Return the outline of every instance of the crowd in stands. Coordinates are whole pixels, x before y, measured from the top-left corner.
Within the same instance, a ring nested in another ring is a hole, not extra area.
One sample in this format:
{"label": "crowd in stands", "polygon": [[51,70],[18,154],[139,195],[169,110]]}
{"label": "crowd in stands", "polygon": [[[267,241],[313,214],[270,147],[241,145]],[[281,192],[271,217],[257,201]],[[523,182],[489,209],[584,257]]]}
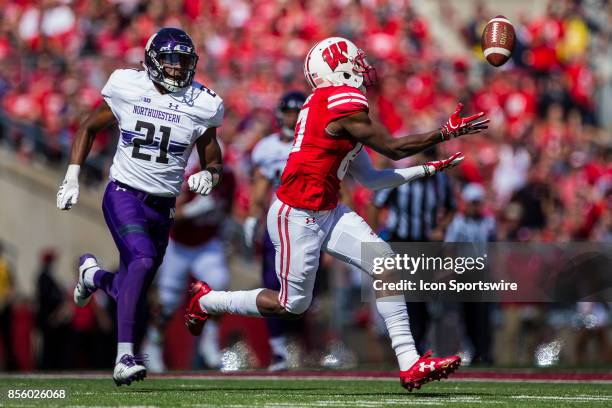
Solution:
{"label": "crowd in stands", "polygon": [[[314,42],[331,34],[349,37],[366,50],[379,75],[380,83],[368,92],[372,114],[397,135],[437,128],[461,99],[469,111],[484,110],[493,122],[486,136],[469,138],[448,146],[447,150],[462,149],[468,158],[458,173],[462,181],[485,183],[493,208],[502,221],[519,217],[523,231],[507,231],[506,239],[525,239],[535,233],[543,239],[610,239],[610,185],[611,118],[604,113],[612,103],[611,4],[605,1],[550,1],[545,14],[529,18],[519,15],[514,22],[518,40],[512,60],[502,69],[489,67],[479,52],[480,32],[493,11],[477,2],[468,22],[459,20],[450,3],[444,6],[445,25],[465,44],[463,52],[445,49],[435,38],[427,20],[416,13],[408,0],[225,1],[146,1],[22,0],[4,2],[0,28],[0,104],[5,116],[19,123],[34,124],[42,130],[34,140],[24,131],[5,132],[4,137],[26,161],[37,155],[52,163],[62,164],[78,124],[101,100],[99,91],[114,68],[139,65],[147,39],[160,26],[181,26],[192,36],[201,56],[196,77],[224,97],[227,113],[220,135],[225,145],[226,158],[246,187],[249,177],[248,153],[256,141],[275,128],[274,107],[284,90],[306,90],[301,68],[304,55]],[[114,151],[115,136],[112,131],[97,136],[90,160],[95,180],[103,180]],[[246,206],[246,188],[240,190],[242,208]]]}

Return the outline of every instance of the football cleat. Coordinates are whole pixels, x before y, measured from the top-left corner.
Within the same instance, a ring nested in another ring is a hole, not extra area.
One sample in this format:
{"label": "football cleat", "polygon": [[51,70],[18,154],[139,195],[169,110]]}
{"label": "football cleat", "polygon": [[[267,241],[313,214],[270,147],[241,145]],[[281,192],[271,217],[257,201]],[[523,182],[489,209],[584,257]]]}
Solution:
{"label": "football cleat", "polygon": [[452,373],[458,369],[461,364],[461,358],[458,356],[454,356],[438,358],[431,357],[432,353],[430,350],[420,357],[414,365],[405,371],[400,371],[400,381],[402,386],[409,391],[420,388],[423,384],[431,381],[446,378]]}
{"label": "football cleat", "polygon": [[191,285],[189,293],[189,301],[185,316],[185,323],[190,333],[195,336],[199,336],[202,332],[205,322],[208,318],[208,314],[202,310],[199,302],[201,297],[209,293],[211,289],[208,284],[202,281],[197,281]]}
{"label": "football cleat", "polygon": [[146,367],[137,360],[135,356],[127,354],[124,354],[116,364],[114,369],[113,378],[114,381],[117,386],[126,385],[130,386],[133,381],[141,381],[147,376]]}
{"label": "football cleat", "polygon": [[91,295],[95,292],[96,288],[90,288],[85,284],[84,275],[86,271],[92,268],[100,269],[98,265],[97,260],[94,255],[86,253],[79,258],[79,274],[77,283],[74,290],[73,296],[75,304],[79,307],[83,307],[87,305],[91,299]]}

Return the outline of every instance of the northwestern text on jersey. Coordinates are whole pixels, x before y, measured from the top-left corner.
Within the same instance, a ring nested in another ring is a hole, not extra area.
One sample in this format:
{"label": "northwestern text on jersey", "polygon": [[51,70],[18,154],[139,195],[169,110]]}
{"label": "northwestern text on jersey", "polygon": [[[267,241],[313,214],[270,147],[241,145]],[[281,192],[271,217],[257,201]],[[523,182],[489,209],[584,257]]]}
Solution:
{"label": "northwestern text on jersey", "polygon": [[140,115],[159,119],[168,121],[174,123],[180,123],[181,115],[162,111],[150,108],[134,105],[133,109],[133,113]]}

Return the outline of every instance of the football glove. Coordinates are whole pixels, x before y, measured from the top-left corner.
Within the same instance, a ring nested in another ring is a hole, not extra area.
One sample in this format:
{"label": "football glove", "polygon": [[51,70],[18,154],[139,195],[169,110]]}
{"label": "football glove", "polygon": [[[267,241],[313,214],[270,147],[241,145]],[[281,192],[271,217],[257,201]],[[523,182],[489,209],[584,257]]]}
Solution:
{"label": "football glove", "polygon": [[70,164],[65,177],[59,188],[57,195],[57,207],[61,210],[70,210],[73,206],[77,204],[79,196],[79,190],[78,175],[80,170],[80,166],[75,164]]}
{"label": "football glove", "polygon": [[442,127],[440,131],[443,142],[444,141],[466,134],[478,133],[488,128],[489,119],[485,119],[480,121],[474,122],[476,120],[484,116],[485,112],[480,112],[476,114],[463,118],[459,115],[463,108],[463,104],[458,102],[456,110]]}
{"label": "football glove", "polygon": [[213,186],[213,176],[211,172],[207,170],[203,170],[190,176],[188,179],[188,185],[191,191],[198,194],[205,196],[209,194],[212,190]]}
{"label": "football glove", "polygon": [[460,164],[464,160],[464,156],[461,152],[457,152],[448,158],[443,160],[433,161],[425,163],[424,166],[426,176],[430,176],[436,173],[456,166]]}

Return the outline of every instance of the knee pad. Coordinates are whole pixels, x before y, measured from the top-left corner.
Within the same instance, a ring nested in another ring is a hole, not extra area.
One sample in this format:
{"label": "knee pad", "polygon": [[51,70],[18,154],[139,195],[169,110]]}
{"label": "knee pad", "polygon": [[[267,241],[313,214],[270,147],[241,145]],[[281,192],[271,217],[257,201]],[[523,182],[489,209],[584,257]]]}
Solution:
{"label": "knee pad", "polygon": [[390,258],[394,258],[396,255],[387,243],[382,244],[378,243],[369,245],[365,251],[364,249],[364,257],[362,261],[362,269],[371,276],[376,277],[380,277],[381,275],[384,263],[383,259]]}

